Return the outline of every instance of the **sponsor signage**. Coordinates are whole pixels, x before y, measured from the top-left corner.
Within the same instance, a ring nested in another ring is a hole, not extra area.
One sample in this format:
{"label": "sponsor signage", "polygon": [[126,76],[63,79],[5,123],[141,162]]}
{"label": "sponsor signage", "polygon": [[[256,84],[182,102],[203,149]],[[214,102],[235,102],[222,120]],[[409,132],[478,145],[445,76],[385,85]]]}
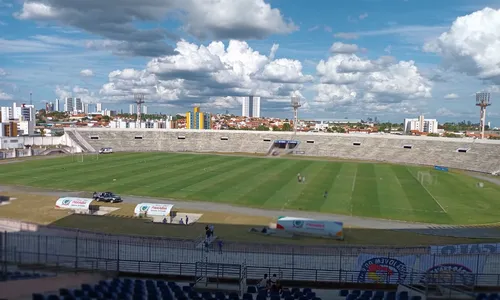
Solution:
{"label": "sponsor signage", "polygon": [[338,239],[343,239],[343,223],[334,221],[326,221],[310,219],[303,218],[287,217],[279,217],[277,223],[277,230],[283,230],[288,231],[292,233],[308,235],[321,236],[334,237]]}
{"label": "sponsor signage", "polygon": [[173,206],[172,204],[168,204],[148,203],[140,203],[135,207],[134,211],[135,215],[145,214],[149,216],[169,216]]}
{"label": "sponsor signage", "polygon": [[299,142],[295,140],[275,140],[274,143],[281,144],[287,144],[289,143],[294,144],[298,144]]}
{"label": "sponsor signage", "polygon": [[443,166],[436,166],[438,165],[434,166],[434,169],[438,171],[441,171],[448,172],[448,168]]}
{"label": "sponsor signage", "polygon": [[84,210],[88,210],[93,199],[87,198],[65,197],[61,198],[56,201],[56,208],[65,209]]}
{"label": "sponsor signage", "polygon": [[479,254],[490,254],[497,253],[500,246],[500,244],[496,243],[484,243],[482,244],[465,244],[455,245],[435,246],[431,246],[430,249],[431,254],[446,255],[456,255]]}
{"label": "sponsor signage", "polygon": [[362,254],[358,256],[357,268],[359,271],[357,279],[357,282],[362,283],[391,284],[402,284],[406,282],[408,272],[408,268],[412,268],[416,260],[416,256],[389,257],[385,257],[367,254]]}
{"label": "sponsor signage", "polygon": [[420,267],[425,273],[420,280],[421,283],[435,284],[464,285],[470,286],[475,284],[476,277],[475,274],[482,273],[486,262],[486,256],[482,255],[450,256],[445,256],[425,255],[420,257]]}

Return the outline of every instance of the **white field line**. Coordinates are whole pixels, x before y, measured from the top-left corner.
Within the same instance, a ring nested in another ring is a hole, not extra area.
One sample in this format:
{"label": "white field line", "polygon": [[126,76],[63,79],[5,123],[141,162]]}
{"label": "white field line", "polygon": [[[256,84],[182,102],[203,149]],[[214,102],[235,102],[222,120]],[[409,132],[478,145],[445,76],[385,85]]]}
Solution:
{"label": "white field line", "polygon": [[438,205],[444,213],[447,213],[446,209],[440,204],[440,203],[421,182],[412,174],[410,170],[408,170],[408,167],[406,167],[409,173],[413,176],[416,180],[426,191]]}
{"label": "white field line", "polygon": [[355,187],[356,180],[357,174],[357,166],[354,175],[352,185],[351,192],[349,200],[350,206],[350,216],[354,215],[353,214],[353,209],[352,198]]}

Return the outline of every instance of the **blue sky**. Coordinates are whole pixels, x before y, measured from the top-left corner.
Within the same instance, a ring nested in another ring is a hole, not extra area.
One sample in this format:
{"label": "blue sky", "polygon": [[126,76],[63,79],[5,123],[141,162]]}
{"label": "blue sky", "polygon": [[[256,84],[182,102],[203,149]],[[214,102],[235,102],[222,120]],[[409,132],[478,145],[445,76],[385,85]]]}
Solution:
{"label": "blue sky", "polygon": [[[300,115],[307,118],[374,118],[397,121],[420,114],[441,120],[477,120],[480,114],[474,106],[474,93],[483,90],[491,91],[494,102],[500,82],[500,59],[491,53],[500,53],[500,34],[491,29],[500,24],[500,1],[455,1],[401,0],[316,1],[294,0],[242,0],[238,1],[218,0],[150,0],[146,4],[131,0],[86,1],[58,0],[42,0],[22,1],[0,0],[0,106],[14,102],[28,102],[31,91],[35,105],[42,107],[43,103],[59,97],[78,96],[89,102],[103,102],[105,107],[127,111],[135,93],[144,93],[150,110],[172,114],[188,110],[199,103],[205,111],[239,113],[241,97],[252,94],[261,96],[263,115],[285,117],[292,115],[287,103],[291,95],[301,95],[304,107]],[[493,125],[500,125],[500,114],[493,104],[488,113]]]}

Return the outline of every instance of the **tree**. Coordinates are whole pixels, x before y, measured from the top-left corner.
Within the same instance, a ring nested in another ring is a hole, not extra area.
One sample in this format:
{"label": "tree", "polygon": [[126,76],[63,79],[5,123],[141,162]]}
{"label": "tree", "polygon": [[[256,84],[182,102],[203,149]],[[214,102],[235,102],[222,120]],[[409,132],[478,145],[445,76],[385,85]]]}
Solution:
{"label": "tree", "polygon": [[285,131],[291,131],[292,129],[290,123],[284,123],[282,127],[282,130]]}
{"label": "tree", "polygon": [[264,125],[260,125],[255,129],[258,131],[269,131],[270,129],[270,128]]}

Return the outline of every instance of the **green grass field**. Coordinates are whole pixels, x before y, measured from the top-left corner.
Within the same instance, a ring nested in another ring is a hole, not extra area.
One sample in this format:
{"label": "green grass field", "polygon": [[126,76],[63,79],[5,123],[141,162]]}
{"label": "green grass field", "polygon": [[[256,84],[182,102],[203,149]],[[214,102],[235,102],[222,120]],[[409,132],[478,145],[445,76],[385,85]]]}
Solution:
{"label": "green grass field", "polygon": [[[85,156],[82,162],[71,156],[62,158],[34,160],[0,165],[0,183],[84,191],[101,191],[108,190],[125,195],[135,195],[216,202],[271,209],[290,209],[370,217],[442,224],[479,224],[500,222],[500,186],[485,182],[483,189],[476,186],[478,180],[460,173],[435,171],[430,168],[384,164],[311,160],[192,154],[150,153],[119,153],[111,155],[91,156]],[[298,172],[307,178],[305,183],[297,183]],[[328,191],[328,198],[324,198],[324,191]]]}

